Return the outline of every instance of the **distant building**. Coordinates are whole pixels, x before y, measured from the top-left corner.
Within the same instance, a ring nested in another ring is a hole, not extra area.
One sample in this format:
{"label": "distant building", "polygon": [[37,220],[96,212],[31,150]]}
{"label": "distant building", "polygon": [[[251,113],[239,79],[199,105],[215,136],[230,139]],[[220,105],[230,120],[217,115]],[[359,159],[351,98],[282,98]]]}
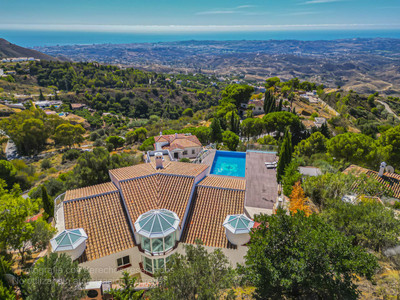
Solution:
{"label": "distant building", "polygon": [[314,123],[315,126],[319,128],[323,125],[327,123],[327,122],[326,118],[318,117],[316,117]]}
{"label": "distant building", "polygon": [[4,75],[4,73],[3,69],[0,69],[0,76]]}
{"label": "distant building", "polygon": [[251,100],[247,103],[241,103],[241,108],[244,109],[249,109],[247,108],[251,105],[255,106],[252,109],[254,115],[258,115],[266,113],[264,111],[264,100],[254,99],[256,100]]}
{"label": "distant building", "polygon": [[255,94],[256,93],[264,93],[266,92],[266,88],[263,86],[256,86],[258,87],[254,87]]}
{"label": "distant building", "polygon": [[71,105],[71,109],[74,110],[78,110],[86,108],[86,104],[78,103],[72,103]]}
{"label": "distant building", "polygon": [[176,84],[181,85],[182,84],[182,80],[178,80],[177,79]]}
{"label": "distant building", "polygon": [[162,135],[154,137],[155,139],[155,144],[154,146],[156,150],[163,150],[168,149],[171,153],[174,159],[178,159],[185,158],[193,159],[197,157],[198,153],[202,150],[202,144],[195,135],[185,134],[177,134],[172,135]]}
{"label": "distant building", "polygon": [[299,173],[303,176],[312,177],[318,176],[323,174],[322,173],[320,169],[316,167],[308,166],[302,166],[298,168]]}

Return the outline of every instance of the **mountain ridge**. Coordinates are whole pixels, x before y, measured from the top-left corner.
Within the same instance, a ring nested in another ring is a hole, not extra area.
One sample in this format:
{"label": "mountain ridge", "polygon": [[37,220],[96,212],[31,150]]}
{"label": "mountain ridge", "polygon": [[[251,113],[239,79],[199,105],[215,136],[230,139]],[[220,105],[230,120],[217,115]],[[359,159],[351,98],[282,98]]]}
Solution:
{"label": "mountain ridge", "polygon": [[32,57],[36,59],[46,60],[50,60],[54,61],[59,59],[57,59],[49,55],[39,52],[39,51],[26,48],[19,46],[8,41],[2,38],[0,38],[0,59],[4,58],[17,57]]}

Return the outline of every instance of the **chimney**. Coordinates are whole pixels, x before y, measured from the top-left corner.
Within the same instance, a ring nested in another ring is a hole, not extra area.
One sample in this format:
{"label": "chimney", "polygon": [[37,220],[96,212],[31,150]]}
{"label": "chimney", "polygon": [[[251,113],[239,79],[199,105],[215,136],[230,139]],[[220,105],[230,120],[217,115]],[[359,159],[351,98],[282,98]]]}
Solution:
{"label": "chimney", "polygon": [[156,169],[163,169],[163,154],[160,152],[156,152],[155,155]]}
{"label": "chimney", "polygon": [[383,176],[385,169],[387,165],[385,162],[382,162],[380,166],[379,174],[377,174],[381,177]]}
{"label": "chimney", "polygon": [[162,136],[162,131],[160,131],[160,136]]}
{"label": "chimney", "polygon": [[175,139],[179,138],[178,137],[178,133],[175,133]]}

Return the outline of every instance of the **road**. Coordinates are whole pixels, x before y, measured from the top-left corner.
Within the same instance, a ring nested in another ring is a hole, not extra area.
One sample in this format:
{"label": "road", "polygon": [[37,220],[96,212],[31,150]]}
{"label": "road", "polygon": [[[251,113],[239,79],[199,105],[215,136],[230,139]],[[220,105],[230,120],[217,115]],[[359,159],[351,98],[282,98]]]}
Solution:
{"label": "road", "polygon": [[378,100],[375,101],[377,102],[384,106],[387,111],[392,114],[398,119],[400,120],[400,117],[392,110],[388,104],[382,101]]}

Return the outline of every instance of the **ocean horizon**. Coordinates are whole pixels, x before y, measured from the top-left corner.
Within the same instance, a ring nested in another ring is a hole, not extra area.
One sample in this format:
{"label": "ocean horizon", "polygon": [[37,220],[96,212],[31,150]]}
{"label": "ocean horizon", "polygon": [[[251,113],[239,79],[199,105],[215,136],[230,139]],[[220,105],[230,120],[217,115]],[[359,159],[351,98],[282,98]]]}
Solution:
{"label": "ocean horizon", "polygon": [[209,32],[159,33],[99,32],[71,31],[37,30],[0,30],[0,37],[5,39],[12,43],[25,47],[35,47],[65,45],[115,44],[142,43],[173,42],[177,41],[202,40],[214,40],[218,41],[239,40],[297,40],[306,41],[347,39],[362,38],[393,38],[400,39],[400,29],[385,29],[373,30],[369,29],[361,30],[354,30],[322,29],[320,30],[281,30],[259,31],[221,32]]}

